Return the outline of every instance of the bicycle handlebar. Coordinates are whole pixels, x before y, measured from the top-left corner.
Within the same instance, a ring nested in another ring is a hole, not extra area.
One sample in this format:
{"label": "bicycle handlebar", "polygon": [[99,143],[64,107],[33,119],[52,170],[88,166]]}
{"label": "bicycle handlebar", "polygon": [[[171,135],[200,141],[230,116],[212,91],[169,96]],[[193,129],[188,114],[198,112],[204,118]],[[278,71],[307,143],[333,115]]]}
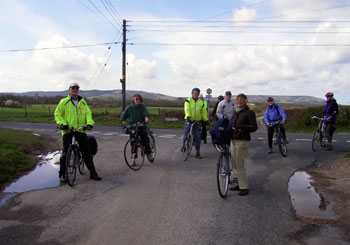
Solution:
{"label": "bicycle handlebar", "polygon": [[310,117],[313,119],[321,120],[320,121],[324,122],[326,119],[324,118],[319,117],[315,116]]}
{"label": "bicycle handlebar", "polygon": [[283,123],[282,122],[280,119],[279,121],[273,122],[270,123],[269,127],[275,126],[275,125]]}
{"label": "bicycle handlebar", "polygon": [[87,126],[82,125],[77,129],[75,130],[72,126],[70,129],[68,128],[69,129],[64,129],[64,127],[65,126],[61,125],[57,127],[57,129],[62,130],[70,130],[68,131],[71,132],[77,132],[81,130],[86,130],[87,128]]}

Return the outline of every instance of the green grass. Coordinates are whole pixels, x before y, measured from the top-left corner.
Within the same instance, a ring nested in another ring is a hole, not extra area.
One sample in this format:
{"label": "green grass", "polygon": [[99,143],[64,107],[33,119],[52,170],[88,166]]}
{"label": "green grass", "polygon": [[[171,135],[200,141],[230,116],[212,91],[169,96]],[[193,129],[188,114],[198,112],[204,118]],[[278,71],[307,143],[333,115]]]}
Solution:
{"label": "green grass", "polygon": [[46,142],[45,138],[40,136],[36,136],[28,132],[23,131],[0,128],[0,188],[5,183],[17,178],[27,171],[33,168],[36,164],[36,159],[32,155],[33,152],[37,151],[44,146]]}

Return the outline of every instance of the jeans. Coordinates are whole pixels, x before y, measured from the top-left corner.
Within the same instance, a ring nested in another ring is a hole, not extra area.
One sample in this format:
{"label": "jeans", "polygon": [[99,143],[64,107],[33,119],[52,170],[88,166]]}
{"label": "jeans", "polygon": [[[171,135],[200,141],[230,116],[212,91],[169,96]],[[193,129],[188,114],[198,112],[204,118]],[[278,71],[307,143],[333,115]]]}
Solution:
{"label": "jeans", "polygon": [[[194,123],[193,127],[194,140],[195,144],[196,151],[199,153],[200,152],[201,134],[201,123]],[[187,123],[189,124],[185,124],[184,132],[183,143],[184,145],[186,138],[187,140],[188,135],[190,131],[191,126],[193,123]]]}

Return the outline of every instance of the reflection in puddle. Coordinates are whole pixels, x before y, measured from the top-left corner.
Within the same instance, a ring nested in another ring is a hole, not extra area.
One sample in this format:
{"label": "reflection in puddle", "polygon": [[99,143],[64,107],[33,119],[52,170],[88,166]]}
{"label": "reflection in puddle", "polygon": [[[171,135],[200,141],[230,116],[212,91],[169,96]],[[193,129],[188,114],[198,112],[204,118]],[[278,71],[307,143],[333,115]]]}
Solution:
{"label": "reflection in puddle", "polygon": [[43,156],[38,156],[42,158],[42,159],[38,164],[33,171],[30,172],[26,175],[21,177],[17,180],[12,183],[7,187],[5,188],[3,197],[0,201],[0,206],[4,205],[10,199],[16,194],[18,193],[41,189],[54,187],[59,186],[60,182],[58,177],[59,165],[59,159],[61,155],[61,151],[56,151]]}
{"label": "reflection in puddle", "polygon": [[289,183],[288,188],[293,206],[296,211],[297,216],[301,216],[305,218],[320,220],[336,220],[336,217],[332,210],[333,204],[328,203],[321,192],[319,195],[311,184],[313,181],[310,175],[303,171],[296,171],[290,179]]}

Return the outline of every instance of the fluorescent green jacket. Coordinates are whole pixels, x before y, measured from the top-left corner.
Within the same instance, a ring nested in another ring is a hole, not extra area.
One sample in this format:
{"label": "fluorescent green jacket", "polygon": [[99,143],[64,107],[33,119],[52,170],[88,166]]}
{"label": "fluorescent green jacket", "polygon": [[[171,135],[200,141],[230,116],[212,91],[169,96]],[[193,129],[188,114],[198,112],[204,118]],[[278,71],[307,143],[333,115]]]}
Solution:
{"label": "fluorescent green jacket", "polygon": [[190,120],[201,121],[199,120],[208,121],[207,112],[203,101],[199,99],[196,102],[192,97],[188,99],[187,99],[184,104],[185,118],[186,120],[189,116]]}
{"label": "fluorescent green jacket", "polygon": [[[62,99],[57,106],[54,114],[56,123],[59,125],[67,126],[71,128],[77,129],[83,125],[85,126],[90,125],[94,125],[94,122],[92,118],[92,113],[83,97],[78,96],[78,103],[76,108],[75,104],[72,102],[70,94],[67,97]],[[68,132],[62,131],[62,136]],[[85,133],[87,131],[81,130],[80,132]]]}

